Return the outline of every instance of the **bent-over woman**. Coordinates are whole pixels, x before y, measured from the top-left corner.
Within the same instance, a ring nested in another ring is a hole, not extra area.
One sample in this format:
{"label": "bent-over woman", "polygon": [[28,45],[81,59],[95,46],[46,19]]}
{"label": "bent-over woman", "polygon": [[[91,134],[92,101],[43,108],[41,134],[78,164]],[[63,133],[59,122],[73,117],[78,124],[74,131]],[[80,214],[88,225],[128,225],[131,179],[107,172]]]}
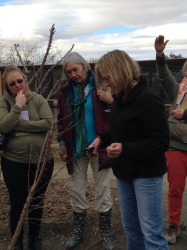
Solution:
{"label": "bent-over woman", "polygon": [[108,156],[111,158],[111,164],[117,183],[117,191],[118,195],[123,227],[127,238],[127,249],[130,250],[134,249],[139,250],[168,250],[168,245],[165,237],[163,233],[163,215],[162,206],[163,176],[167,171],[165,152],[168,148],[169,142],[169,135],[167,121],[165,115],[164,105],[158,95],[148,85],[145,78],[141,77],[138,65],[125,51],[115,50],[104,55],[98,62],[96,69],[96,75],[99,86],[104,84],[106,87],[110,87],[114,97],[110,119],[110,131],[99,134],[97,138],[93,141],[94,149],[94,154],[99,148],[106,148]]}

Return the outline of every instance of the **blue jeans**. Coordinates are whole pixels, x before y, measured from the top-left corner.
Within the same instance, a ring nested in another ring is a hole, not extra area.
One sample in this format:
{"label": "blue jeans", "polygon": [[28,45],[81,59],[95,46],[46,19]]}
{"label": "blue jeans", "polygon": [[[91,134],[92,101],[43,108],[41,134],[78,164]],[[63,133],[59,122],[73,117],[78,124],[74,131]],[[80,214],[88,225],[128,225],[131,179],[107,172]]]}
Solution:
{"label": "blue jeans", "polygon": [[162,204],[163,182],[163,176],[160,177],[146,178],[139,178],[131,180],[124,180],[117,177],[117,189],[122,220],[123,228],[126,234],[127,242],[127,250],[167,250],[169,249],[167,241],[163,233],[163,217]]}

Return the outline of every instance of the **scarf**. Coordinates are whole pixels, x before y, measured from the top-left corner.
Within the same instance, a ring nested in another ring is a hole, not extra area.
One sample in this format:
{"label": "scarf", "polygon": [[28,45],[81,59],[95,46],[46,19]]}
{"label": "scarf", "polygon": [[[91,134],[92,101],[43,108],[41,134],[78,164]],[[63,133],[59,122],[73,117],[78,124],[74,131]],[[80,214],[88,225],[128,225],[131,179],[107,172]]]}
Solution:
{"label": "scarf", "polygon": [[75,114],[75,125],[76,123],[75,130],[75,142],[76,154],[76,158],[80,159],[81,158],[86,156],[85,145],[86,147],[86,141],[85,122],[85,111],[84,104],[86,101],[85,97],[84,90],[87,84],[89,84],[89,75],[88,75],[84,83],[78,84],[73,82],[74,85],[77,93],[77,100],[75,104],[76,113]]}

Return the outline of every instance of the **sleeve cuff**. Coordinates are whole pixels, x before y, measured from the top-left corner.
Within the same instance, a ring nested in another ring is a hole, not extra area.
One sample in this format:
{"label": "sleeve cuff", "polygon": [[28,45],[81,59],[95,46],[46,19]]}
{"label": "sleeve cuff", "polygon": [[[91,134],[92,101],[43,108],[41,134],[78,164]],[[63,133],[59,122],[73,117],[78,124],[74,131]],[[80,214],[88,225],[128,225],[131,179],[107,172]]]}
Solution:
{"label": "sleeve cuff", "polygon": [[16,105],[14,105],[11,107],[11,111],[21,114],[22,110],[22,108],[21,108],[15,104]]}
{"label": "sleeve cuff", "polygon": [[166,58],[164,54],[164,52],[162,57],[161,57],[156,54],[156,60],[157,62],[162,64],[166,62]]}
{"label": "sleeve cuff", "polygon": [[101,138],[98,134],[96,137],[96,138],[100,139],[102,145],[102,143],[103,143]]}
{"label": "sleeve cuff", "polygon": [[63,141],[60,141],[59,146],[64,145],[65,145],[65,141],[61,140]]}

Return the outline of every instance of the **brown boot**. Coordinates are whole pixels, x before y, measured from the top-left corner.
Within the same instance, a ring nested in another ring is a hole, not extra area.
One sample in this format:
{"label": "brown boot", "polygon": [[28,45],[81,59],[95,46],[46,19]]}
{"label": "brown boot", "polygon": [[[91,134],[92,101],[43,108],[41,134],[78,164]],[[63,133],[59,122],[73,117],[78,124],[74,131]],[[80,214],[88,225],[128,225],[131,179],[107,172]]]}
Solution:
{"label": "brown boot", "polygon": [[166,234],[166,238],[168,242],[168,244],[175,244],[177,239],[180,237],[180,227],[179,225],[169,224]]}

